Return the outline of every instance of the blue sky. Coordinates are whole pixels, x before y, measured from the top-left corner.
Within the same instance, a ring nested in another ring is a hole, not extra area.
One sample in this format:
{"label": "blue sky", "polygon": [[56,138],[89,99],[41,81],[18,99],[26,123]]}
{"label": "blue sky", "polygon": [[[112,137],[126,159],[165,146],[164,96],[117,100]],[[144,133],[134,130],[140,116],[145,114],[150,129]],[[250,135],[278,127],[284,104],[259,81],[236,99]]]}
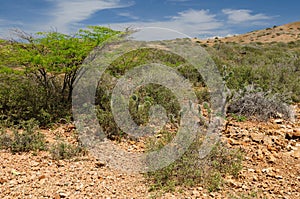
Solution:
{"label": "blue sky", "polygon": [[277,1],[273,0],[10,0],[0,0],[0,36],[5,38],[9,36],[9,29],[18,28],[30,33],[53,30],[65,33],[71,33],[88,25],[99,25],[108,26],[114,29],[123,29],[127,27],[135,28],[152,27],[159,27],[172,29],[181,32],[190,36],[203,38],[215,36],[224,36],[243,33],[259,29],[270,27],[300,20],[300,0],[294,0]]}

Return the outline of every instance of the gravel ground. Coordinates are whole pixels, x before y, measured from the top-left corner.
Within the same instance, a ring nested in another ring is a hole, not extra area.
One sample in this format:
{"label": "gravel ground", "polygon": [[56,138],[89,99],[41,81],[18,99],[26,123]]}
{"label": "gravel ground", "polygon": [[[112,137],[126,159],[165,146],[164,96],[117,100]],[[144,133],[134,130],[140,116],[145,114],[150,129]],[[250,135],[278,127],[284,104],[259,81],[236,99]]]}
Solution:
{"label": "gravel ground", "polygon": [[[149,185],[142,174],[130,174],[111,169],[102,162],[89,154],[85,156],[74,158],[70,160],[53,160],[49,152],[12,154],[4,150],[0,151],[0,198],[53,198],[57,199],[62,198],[150,198],[154,195],[158,198],[274,198],[296,199],[300,198],[300,110],[298,105],[297,112],[297,120],[293,122],[286,121],[279,119],[263,123],[254,121],[238,122],[231,120],[228,122],[226,130],[223,133],[223,138],[230,148],[241,148],[245,153],[245,158],[243,162],[244,167],[240,174],[238,179],[227,176],[223,187],[217,192],[210,193],[205,189],[201,187],[187,188],[182,188],[180,192],[159,194],[148,191]],[[46,136],[49,143],[54,142],[56,136],[63,136],[66,141],[70,143],[74,143],[74,137],[72,137],[73,129],[72,125],[68,124],[59,126],[53,130],[41,130]],[[136,145],[132,141],[131,145]]]}

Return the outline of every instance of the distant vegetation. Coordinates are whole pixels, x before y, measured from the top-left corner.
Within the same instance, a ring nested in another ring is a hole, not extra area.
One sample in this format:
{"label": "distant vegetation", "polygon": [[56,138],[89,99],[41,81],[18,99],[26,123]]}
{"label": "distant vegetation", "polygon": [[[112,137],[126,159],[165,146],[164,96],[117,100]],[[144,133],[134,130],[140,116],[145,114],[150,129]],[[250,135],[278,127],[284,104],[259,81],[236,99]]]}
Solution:
{"label": "distant vegetation", "polygon": [[249,85],[253,84],[255,87],[259,87],[265,91],[272,91],[272,93],[277,93],[286,94],[286,96],[295,102],[300,102],[300,86],[299,82],[300,78],[300,41],[285,43],[264,43],[266,44],[258,43],[242,44],[230,43],[216,44],[212,47],[206,48],[213,58],[215,62],[219,67],[222,72],[231,73],[232,75],[227,81],[227,86],[231,89],[242,89]]}

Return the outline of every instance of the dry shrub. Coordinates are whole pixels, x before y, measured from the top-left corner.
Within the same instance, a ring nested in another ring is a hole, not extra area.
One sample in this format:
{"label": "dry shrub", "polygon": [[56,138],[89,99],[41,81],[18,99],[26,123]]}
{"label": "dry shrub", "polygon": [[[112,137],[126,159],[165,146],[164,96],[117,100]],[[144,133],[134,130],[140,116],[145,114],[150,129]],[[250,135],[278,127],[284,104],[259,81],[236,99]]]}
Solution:
{"label": "dry shrub", "polygon": [[266,92],[259,89],[255,89],[253,86],[249,86],[244,89],[234,94],[228,106],[228,113],[232,113],[236,114],[240,116],[253,117],[253,115],[256,119],[265,121],[271,118],[279,118],[290,119],[293,117],[293,113],[290,107],[287,102],[288,96],[286,95],[273,94],[270,92]]}

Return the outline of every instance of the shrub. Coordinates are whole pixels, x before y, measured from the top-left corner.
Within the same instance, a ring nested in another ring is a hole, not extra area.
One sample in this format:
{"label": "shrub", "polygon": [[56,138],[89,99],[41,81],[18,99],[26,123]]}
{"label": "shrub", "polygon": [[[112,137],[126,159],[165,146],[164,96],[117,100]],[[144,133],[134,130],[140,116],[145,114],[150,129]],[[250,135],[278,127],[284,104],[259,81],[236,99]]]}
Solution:
{"label": "shrub", "polygon": [[254,116],[260,120],[266,120],[272,118],[282,117],[288,119],[292,117],[292,113],[290,108],[285,102],[284,96],[280,96],[279,94],[275,95],[270,92],[265,92],[260,89],[254,89],[254,87],[248,86],[243,90],[235,93],[229,104],[228,109],[228,113],[236,114],[239,116],[244,116],[249,117]]}
{"label": "shrub", "polygon": [[85,59],[94,48],[104,43],[104,41],[117,35],[124,34],[119,31],[115,31],[105,27],[93,26],[89,26],[85,29],[81,29],[74,35],[68,35],[56,32],[39,32],[32,35],[26,33],[20,30],[12,30],[19,40],[7,42],[0,40],[1,45],[0,52],[0,117],[12,123],[13,125],[18,123],[22,120],[28,120],[32,118],[38,120],[41,126],[46,126],[58,121],[62,118],[67,119],[71,117],[71,97],[78,71]]}
{"label": "shrub", "polygon": [[[199,147],[202,143],[199,141],[195,141],[181,158],[177,160],[173,163],[166,167],[156,171],[146,173],[146,178],[150,181],[151,185],[150,191],[161,191],[165,192],[172,191],[177,187],[190,187],[198,185],[205,187],[210,191],[217,191],[222,185],[224,176],[231,175],[237,177],[242,167],[242,162],[243,156],[241,151],[227,148],[222,143],[217,143],[207,157],[203,159],[199,159]],[[148,147],[149,150],[156,150],[164,146],[167,142],[171,140],[174,135],[165,132],[159,140],[150,140]]]}
{"label": "shrub", "polygon": [[0,138],[0,144],[1,148],[10,150],[13,153],[26,152],[33,151],[46,150],[44,135],[40,133],[35,131],[36,130],[35,126],[31,119],[31,121],[29,122],[21,125],[19,126],[24,128],[21,130],[16,128],[12,129],[13,133],[11,134],[6,133],[8,132],[2,132]]}
{"label": "shrub", "polygon": [[[300,84],[298,83],[300,80],[300,73],[298,59],[299,61],[299,52],[300,42],[296,41],[290,44],[274,42],[269,44],[259,44],[255,43],[242,45],[234,44],[221,44],[218,50],[208,47],[207,50],[214,60],[220,71],[224,73],[223,66],[226,65],[226,73],[232,73],[232,77],[225,80],[228,88],[236,90],[243,89],[245,86],[253,84],[261,88],[265,91],[271,91],[273,94],[278,93],[284,94],[285,93],[290,93],[291,99],[295,102],[300,102]],[[242,54],[239,52],[246,52],[246,54]]]}
{"label": "shrub", "polygon": [[77,145],[75,146],[61,141],[57,143],[50,148],[50,151],[52,158],[56,160],[69,159],[74,157],[77,156],[85,155],[87,152],[85,148],[79,145]]}
{"label": "shrub", "polygon": [[[154,49],[143,49],[135,51],[126,54],[114,61],[102,76],[98,84],[95,102],[98,120],[107,137],[111,139],[118,139],[120,135],[125,135],[117,125],[114,120],[112,113],[110,102],[112,91],[116,84],[118,79],[127,71],[137,66],[149,63],[160,63],[176,69],[179,73],[190,81],[197,90],[196,94],[200,102],[202,102],[209,99],[209,94],[208,89],[206,89],[201,76],[196,69],[187,63],[180,56],[160,50]],[[147,123],[149,119],[149,115],[148,114],[151,106],[159,105],[163,106],[170,121],[179,121],[179,115],[180,107],[174,94],[168,89],[162,86],[155,84],[147,84],[149,85],[139,87],[132,95],[129,102],[129,111],[134,122],[139,125],[143,125]]]}
{"label": "shrub", "polygon": [[37,83],[35,78],[31,76],[26,76],[15,74],[0,74],[1,81],[0,84],[0,115],[2,118],[2,124],[4,121],[8,124],[15,125],[19,125],[21,121],[26,121],[31,119],[35,119],[42,126],[46,126],[70,115],[70,107],[66,104],[61,102],[59,99],[58,93],[52,93],[51,97],[47,98],[47,94],[45,90]]}

